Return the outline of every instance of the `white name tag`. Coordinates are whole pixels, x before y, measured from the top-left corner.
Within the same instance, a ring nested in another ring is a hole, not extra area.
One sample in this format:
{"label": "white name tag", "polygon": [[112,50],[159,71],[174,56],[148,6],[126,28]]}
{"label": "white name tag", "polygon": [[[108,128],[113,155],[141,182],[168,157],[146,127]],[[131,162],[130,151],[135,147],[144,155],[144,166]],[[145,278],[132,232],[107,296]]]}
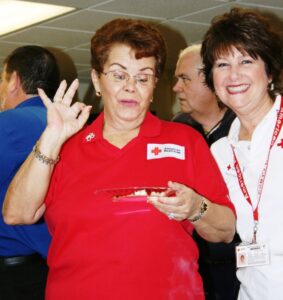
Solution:
{"label": "white name tag", "polygon": [[185,158],[185,147],[183,146],[178,145],[174,144],[147,144],[147,158],[148,160],[152,159],[156,159],[170,157],[182,160],[186,159]]}
{"label": "white name tag", "polygon": [[237,267],[239,268],[244,267],[248,267],[260,265],[265,265],[270,263],[270,261],[269,248],[267,244],[252,244],[254,243],[246,245],[240,244],[240,245],[236,247],[236,251]]}

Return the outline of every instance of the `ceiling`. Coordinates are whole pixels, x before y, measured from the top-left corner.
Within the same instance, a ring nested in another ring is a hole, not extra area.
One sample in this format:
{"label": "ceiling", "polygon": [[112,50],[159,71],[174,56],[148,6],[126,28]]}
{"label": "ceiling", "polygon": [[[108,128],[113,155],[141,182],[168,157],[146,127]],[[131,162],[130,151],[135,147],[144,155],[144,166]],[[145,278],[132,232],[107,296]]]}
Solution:
{"label": "ceiling", "polygon": [[17,32],[0,37],[0,60],[1,66],[3,60],[14,48],[28,44],[35,44],[45,46],[53,49],[60,60],[61,67],[65,73],[64,77],[77,76],[81,82],[89,82],[90,76],[90,53],[89,49],[91,37],[98,28],[107,21],[120,17],[143,19],[158,24],[164,35],[168,45],[168,59],[167,68],[172,69],[174,68],[177,56],[180,50],[189,44],[201,41],[202,37],[208,28],[211,20],[214,16],[229,11],[231,7],[238,6],[250,8],[255,8],[267,14],[272,16],[272,22],[278,25],[279,30],[283,31],[283,0],[254,0],[240,1],[218,0],[108,0],[41,0],[37,2],[69,6],[73,6],[78,9],[71,13],[30,27]]}

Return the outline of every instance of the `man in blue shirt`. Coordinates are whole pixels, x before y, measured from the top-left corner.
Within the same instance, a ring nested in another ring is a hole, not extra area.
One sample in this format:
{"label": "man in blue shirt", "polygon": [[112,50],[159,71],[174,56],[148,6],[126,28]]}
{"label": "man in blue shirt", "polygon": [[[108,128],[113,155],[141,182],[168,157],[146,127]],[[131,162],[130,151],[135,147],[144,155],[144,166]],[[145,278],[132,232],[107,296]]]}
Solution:
{"label": "man in blue shirt", "polygon": [[[52,99],[59,84],[59,69],[55,57],[45,48],[30,45],[17,48],[5,59],[1,76],[0,91],[0,201],[1,207],[10,182],[20,166],[31,151],[46,125],[46,110],[42,101],[37,94],[37,88],[42,88]],[[43,220],[34,225],[12,226],[4,224],[1,213],[0,220],[0,300],[44,299],[44,290],[48,268],[45,261],[50,241],[50,236]]]}

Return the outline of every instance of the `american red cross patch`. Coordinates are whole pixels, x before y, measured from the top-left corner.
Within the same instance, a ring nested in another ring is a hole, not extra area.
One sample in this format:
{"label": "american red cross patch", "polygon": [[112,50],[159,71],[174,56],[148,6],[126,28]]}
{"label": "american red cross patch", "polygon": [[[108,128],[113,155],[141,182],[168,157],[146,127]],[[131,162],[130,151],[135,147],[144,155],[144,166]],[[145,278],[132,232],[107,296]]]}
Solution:
{"label": "american red cross patch", "polygon": [[147,144],[147,158],[148,160],[153,159],[158,159],[163,158],[170,157],[183,160],[185,159],[185,147],[180,145],[174,144]]}

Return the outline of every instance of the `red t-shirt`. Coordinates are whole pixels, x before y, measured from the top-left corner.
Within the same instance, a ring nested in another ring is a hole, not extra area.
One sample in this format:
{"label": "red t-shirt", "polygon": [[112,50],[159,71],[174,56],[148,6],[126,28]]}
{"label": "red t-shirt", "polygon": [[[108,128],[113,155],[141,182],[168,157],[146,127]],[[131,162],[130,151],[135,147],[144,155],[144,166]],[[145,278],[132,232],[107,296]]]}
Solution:
{"label": "red t-shirt", "polygon": [[46,299],[120,300],[167,300],[204,299],[201,279],[198,273],[198,250],[191,236],[193,225],[187,221],[180,222],[170,219],[145,201],[135,202],[113,202],[111,196],[101,191],[110,188],[156,186],[166,186],[169,180],[185,184],[214,202],[225,205],[234,209],[227,196],[228,192],[221,175],[206,143],[199,133],[186,125],[163,121],[148,113],[138,136],[121,149],[117,148],[102,138],[103,113],[90,125],[68,141],[63,148],[60,161],[54,171],[46,201],[47,207],[45,217],[53,238],[48,256],[49,274],[47,286]]}

